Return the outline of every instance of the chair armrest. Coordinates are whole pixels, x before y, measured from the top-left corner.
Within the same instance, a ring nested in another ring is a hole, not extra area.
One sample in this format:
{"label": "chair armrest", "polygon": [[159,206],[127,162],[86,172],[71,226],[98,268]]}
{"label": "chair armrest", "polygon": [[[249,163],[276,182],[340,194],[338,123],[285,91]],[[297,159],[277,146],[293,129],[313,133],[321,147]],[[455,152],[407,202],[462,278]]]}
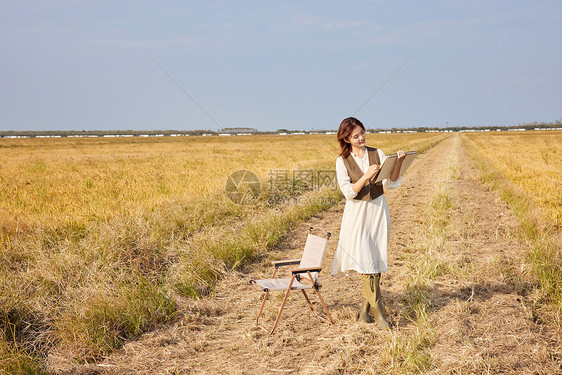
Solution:
{"label": "chair armrest", "polygon": [[310,267],[312,268],[307,268],[291,269],[292,274],[297,274],[311,272],[320,272],[322,268],[323,267]]}
{"label": "chair armrest", "polygon": [[285,260],[273,261],[272,263],[275,267],[276,269],[282,266],[292,265],[299,264],[301,260],[302,259],[293,259],[291,260]]}

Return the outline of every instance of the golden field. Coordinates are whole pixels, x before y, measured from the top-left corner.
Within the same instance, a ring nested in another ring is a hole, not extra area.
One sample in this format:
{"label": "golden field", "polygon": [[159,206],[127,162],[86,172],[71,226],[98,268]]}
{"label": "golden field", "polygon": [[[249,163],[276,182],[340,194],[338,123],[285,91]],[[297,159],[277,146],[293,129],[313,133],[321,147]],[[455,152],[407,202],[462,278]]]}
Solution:
{"label": "golden field", "polygon": [[[310,135],[305,137],[294,136],[222,137],[195,137],[171,139],[133,139],[127,138],[107,139],[54,139],[0,140],[1,174],[0,207],[5,214],[1,218],[2,234],[22,232],[39,226],[53,228],[66,224],[81,224],[93,221],[106,220],[116,215],[178,201],[184,204],[216,207],[228,199],[223,195],[226,176],[239,169],[251,169],[265,183],[269,169],[330,168],[339,151],[334,136]],[[398,146],[421,150],[427,142],[436,139],[436,135],[376,134],[377,145],[388,152],[393,152]],[[207,202],[210,196],[214,202]]]}
{"label": "golden field", "polygon": [[487,160],[505,176],[511,181],[521,187],[525,192],[546,214],[545,219],[554,223],[559,229],[562,225],[562,131],[534,131],[532,132],[484,133],[468,134],[467,137],[474,142],[481,157]]}
{"label": "golden field", "polygon": [[507,202],[518,218],[522,229],[520,236],[531,246],[526,258],[533,269],[541,288],[542,300],[534,308],[538,310],[548,310],[547,315],[553,316],[552,320],[556,326],[561,327],[560,315],[562,309],[562,238],[560,229],[562,225],[562,166],[562,131],[528,131],[524,132],[465,134],[465,144],[476,165],[482,172],[482,181],[498,191],[502,199]]}
{"label": "golden field", "polygon": [[[176,312],[175,295],[197,297],[209,293],[215,280],[228,269],[239,266],[272,248],[289,227],[334,204],[339,200],[337,190],[307,192],[297,204],[279,206],[268,203],[268,174],[272,170],[332,170],[339,150],[334,135],[260,136],[246,137],[122,138],[72,139],[0,139],[0,231],[1,235],[0,280],[0,370],[11,372],[34,372],[43,368],[43,363],[60,357],[91,360],[107,354],[125,340],[136,336],[158,323],[172,319]],[[263,197],[250,205],[236,205],[225,196],[225,182],[230,174],[241,169],[250,170],[257,174],[264,190]],[[442,134],[369,134],[368,143],[390,153],[400,149],[424,151],[444,138]]]}

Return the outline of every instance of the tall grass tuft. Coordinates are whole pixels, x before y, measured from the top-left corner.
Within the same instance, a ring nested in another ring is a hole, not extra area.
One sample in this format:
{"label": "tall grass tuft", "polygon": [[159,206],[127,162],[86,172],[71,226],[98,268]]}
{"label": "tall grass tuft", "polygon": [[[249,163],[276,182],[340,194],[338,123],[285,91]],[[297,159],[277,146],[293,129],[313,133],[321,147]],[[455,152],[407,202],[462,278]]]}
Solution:
{"label": "tall grass tuft", "polygon": [[[0,288],[4,291],[0,295],[0,373],[13,374],[31,374],[42,373],[43,369],[38,358],[31,353],[38,354],[45,350],[39,345],[37,345],[36,335],[41,335],[48,328],[41,318],[34,315],[34,313],[27,300],[22,292],[18,293],[13,282],[3,279]],[[6,290],[15,291],[11,298],[6,297]]]}
{"label": "tall grass tuft", "polygon": [[35,374],[44,374],[46,373],[44,369],[41,365],[38,358],[35,358],[27,353],[27,351],[21,349],[9,342],[2,339],[0,339],[0,374],[21,375],[28,374],[26,375]]}
{"label": "tall grass tuft", "polygon": [[71,300],[61,315],[55,322],[54,328],[56,336],[63,343],[59,348],[74,358],[82,360],[92,360],[109,353],[115,348],[120,346],[123,341],[138,336],[156,323],[166,321],[175,313],[175,303],[167,295],[162,285],[154,284],[140,275],[129,274],[109,290],[106,285],[99,285],[82,291],[81,295]]}
{"label": "tall grass tuft", "polygon": [[392,331],[390,336],[387,339],[386,347],[387,355],[390,359],[390,367],[398,369],[400,373],[423,373],[431,368],[431,348],[434,344],[435,340],[435,330],[431,325],[427,308],[419,304],[417,314],[417,323],[413,332],[407,334],[404,332],[396,330]]}

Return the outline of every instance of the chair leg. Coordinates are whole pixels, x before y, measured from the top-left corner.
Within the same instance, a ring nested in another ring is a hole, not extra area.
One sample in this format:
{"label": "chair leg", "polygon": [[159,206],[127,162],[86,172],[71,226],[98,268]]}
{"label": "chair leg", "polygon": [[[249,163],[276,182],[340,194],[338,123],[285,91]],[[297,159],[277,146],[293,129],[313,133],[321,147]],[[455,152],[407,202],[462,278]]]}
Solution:
{"label": "chair leg", "polygon": [[314,308],[309,298],[304,289],[301,289],[302,292],[306,300],[308,305],[312,312],[316,312],[314,310]]}
{"label": "chair leg", "polygon": [[[318,314],[315,310],[308,296],[305,291],[306,290],[302,290],[302,291],[309,306],[309,307],[313,313],[315,315],[320,319],[325,322],[333,325],[333,321],[328,311],[327,312],[327,307],[324,307],[324,311],[328,314],[326,315],[331,319],[329,320],[328,320]],[[317,292],[313,290],[314,293],[318,294],[322,303],[323,303],[321,295]]]}
{"label": "chair leg", "polygon": [[319,291],[316,291],[316,293],[318,296],[320,300],[324,310],[328,317],[331,323],[334,324],[334,322],[328,309],[326,304],[321,295]]}
{"label": "chair leg", "polygon": [[265,294],[260,310],[256,319],[256,325],[258,325],[259,321],[259,319],[262,313],[266,302],[268,298],[269,293],[269,289]]}
{"label": "chair leg", "polygon": [[277,327],[283,310],[287,300],[293,284],[295,277],[294,275],[291,280],[287,290],[284,297],[283,302],[281,306],[276,320],[273,328],[271,332],[271,334],[273,334]]}

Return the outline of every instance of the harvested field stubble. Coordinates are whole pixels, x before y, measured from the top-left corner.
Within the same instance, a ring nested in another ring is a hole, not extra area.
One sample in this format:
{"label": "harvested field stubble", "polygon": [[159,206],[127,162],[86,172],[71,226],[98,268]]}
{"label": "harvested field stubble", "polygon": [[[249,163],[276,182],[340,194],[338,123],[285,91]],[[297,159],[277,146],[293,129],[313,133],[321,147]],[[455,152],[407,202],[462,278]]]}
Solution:
{"label": "harvested field stubble", "polygon": [[560,230],[562,226],[562,160],[562,132],[536,132],[521,134],[492,134],[480,135],[474,134],[466,135],[464,140],[470,150],[473,160],[482,173],[481,180],[499,192],[502,197],[518,217],[521,227],[519,235],[529,243],[530,247],[527,258],[532,267],[541,287],[538,291],[540,295],[533,305],[533,310],[545,312],[541,318],[554,322],[562,331],[562,235]]}
{"label": "harvested field stubble", "polygon": [[553,227],[558,229],[562,227],[562,169],[562,131],[533,131],[535,132],[516,133],[466,134],[465,136],[471,147],[478,155],[478,157],[496,167],[488,173],[498,172],[508,180],[521,188],[526,196],[541,208],[547,227]]}
{"label": "harvested field stubble", "polygon": [[[239,138],[197,137],[174,139],[51,139],[0,140],[0,245],[0,343],[0,372],[25,373],[44,369],[46,363],[96,360],[159,323],[169,321],[177,314],[176,294],[197,297],[209,293],[215,283],[227,270],[239,267],[272,248],[294,224],[334,205],[337,191],[306,192],[296,205],[278,206],[267,203],[267,177],[270,170],[333,169],[333,160],[338,151],[333,136],[256,136]],[[229,201],[223,192],[227,175],[239,169],[250,169],[261,179],[265,193],[253,205],[241,206]],[[378,146],[389,152],[400,148],[423,150],[437,143],[444,136],[424,134],[380,135]]]}

